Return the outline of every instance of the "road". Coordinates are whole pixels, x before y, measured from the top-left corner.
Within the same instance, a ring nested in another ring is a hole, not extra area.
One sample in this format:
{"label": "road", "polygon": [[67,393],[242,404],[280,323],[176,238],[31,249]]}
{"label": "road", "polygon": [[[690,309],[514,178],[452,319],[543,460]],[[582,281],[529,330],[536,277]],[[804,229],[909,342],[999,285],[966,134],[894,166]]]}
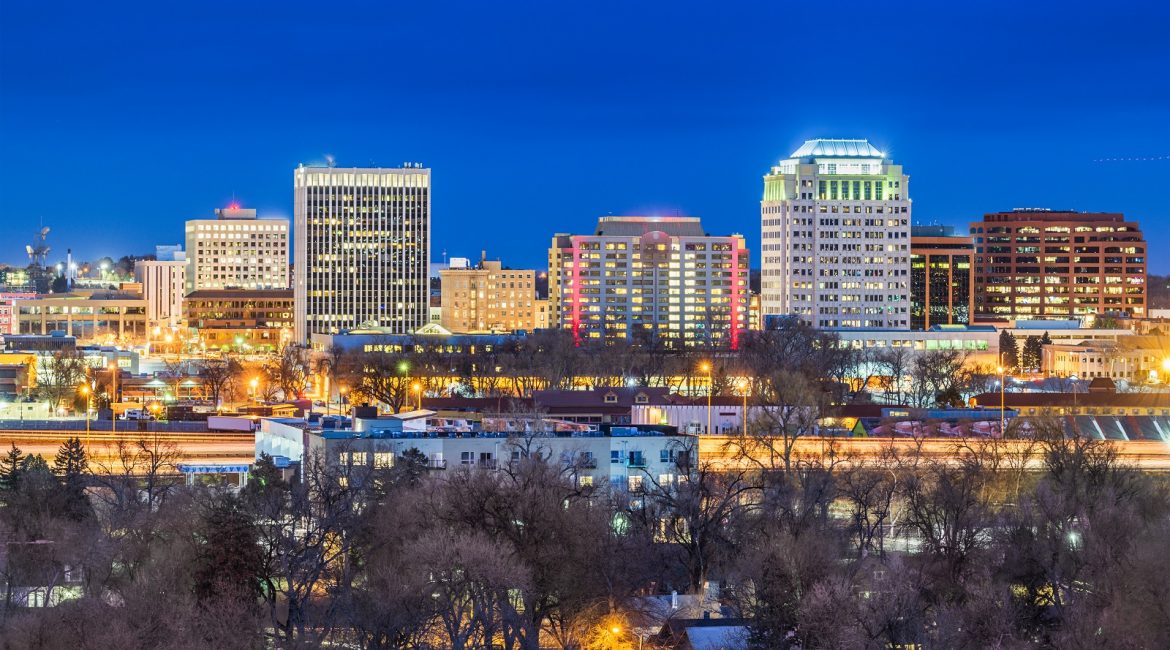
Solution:
{"label": "road", "polygon": [[203,433],[183,433],[165,432],[151,433],[129,432],[92,432],[87,435],[84,431],[52,430],[22,431],[2,430],[0,434],[0,454],[15,444],[25,454],[40,454],[51,464],[62,443],[69,437],[78,436],[89,451],[91,470],[120,465],[123,453],[118,448],[136,450],[140,441],[144,441],[148,449],[173,450],[178,463],[218,463],[251,464],[254,459],[254,434],[246,434],[211,432]]}
{"label": "road", "polygon": [[[254,458],[254,434],[209,432],[205,433],[186,433],[92,432],[87,438],[84,432],[60,430],[28,431],[2,430],[0,434],[0,454],[14,442],[25,454],[41,454],[50,463],[66,438],[76,435],[89,447],[92,467],[111,467],[120,461],[118,444],[134,449],[145,436],[148,447],[174,448],[179,463],[198,463],[250,464]],[[917,440],[906,438],[832,438],[806,437],[798,440],[793,451],[793,458],[875,462],[895,456],[906,457],[918,452],[923,458],[956,459],[963,453],[998,453],[1005,463],[1018,463],[1029,450],[1029,442],[1016,440],[967,440],[940,438]],[[700,462],[724,469],[783,465],[780,454],[773,455],[758,446],[754,451],[755,463],[739,458],[733,436],[702,436],[699,445]],[[1152,441],[1110,441],[1122,462],[1150,471],[1170,471],[1170,444]],[[1032,454],[1026,461],[1030,467],[1040,467],[1039,449],[1032,447]]]}
{"label": "road", "polygon": [[[905,457],[918,453],[924,458],[954,460],[971,453],[998,454],[1002,462],[1009,465],[1025,459],[1028,468],[1040,468],[1042,461],[1040,449],[1031,441],[1013,440],[936,438],[917,440],[909,438],[833,438],[808,437],[797,440],[792,457],[815,460],[835,459],[841,461],[877,462],[894,456]],[[778,467],[783,465],[782,454],[773,455],[770,450],[757,445],[751,449],[754,461],[743,459],[733,436],[702,436],[699,446],[700,463],[710,463],[712,467],[727,469],[767,466]],[[1116,450],[1119,461],[1149,471],[1170,471],[1170,443],[1143,440],[1139,441],[1105,441]],[[783,446],[777,442],[773,446],[778,452]]]}

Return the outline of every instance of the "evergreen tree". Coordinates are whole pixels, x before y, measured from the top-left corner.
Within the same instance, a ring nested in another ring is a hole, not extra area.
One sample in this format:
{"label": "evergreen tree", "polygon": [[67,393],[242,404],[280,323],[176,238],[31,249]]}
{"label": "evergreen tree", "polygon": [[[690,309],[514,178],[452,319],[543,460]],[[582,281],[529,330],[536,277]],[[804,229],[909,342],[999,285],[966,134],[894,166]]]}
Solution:
{"label": "evergreen tree", "polygon": [[63,443],[54,460],[53,473],[60,479],[64,492],[64,515],[75,520],[84,519],[93,512],[85,491],[85,475],[88,469],[88,463],[86,451],[78,437],[71,437]]}
{"label": "evergreen tree", "polygon": [[1053,342],[1048,332],[1049,331],[1045,331],[1042,336],[1040,340],[1041,345],[1051,345]]}
{"label": "evergreen tree", "polygon": [[242,493],[245,498],[255,498],[269,496],[278,491],[286,491],[289,487],[288,482],[284,480],[281,470],[275,466],[273,458],[266,453],[262,452],[250,471],[247,484],[244,488]]}
{"label": "evergreen tree", "polygon": [[999,342],[1001,362],[1006,369],[1010,370],[1019,367],[1020,363],[1020,353],[1018,343],[1015,336],[1009,331],[1005,329],[1001,331]]}
{"label": "evergreen tree", "polygon": [[53,471],[58,477],[67,482],[81,477],[87,472],[88,464],[86,450],[78,437],[71,437],[64,442],[55,457]]}
{"label": "evergreen tree", "polygon": [[225,495],[215,501],[204,516],[200,532],[201,543],[197,551],[193,572],[195,597],[202,603],[221,597],[237,599],[243,604],[254,606],[260,594],[260,581],[265,559],[258,543],[259,533],[253,521],[239,499],[230,495]]}
{"label": "evergreen tree", "polygon": [[26,475],[36,473],[47,473],[51,474],[48,464],[41,454],[26,455],[21,462],[20,475]]}
{"label": "evergreen tree", "polygon": [[1026,371],[1034,372],[1039,370],[1041,364],[1042,352],[1041,339],[1034,335],[1026,337],[1022,353],[1022,368]]}
{"label": "evergreen tree", "polygon": [[18,489],[19,485],[20,472],[22,471],[24,457],[20,449],[19,450],[13,442],[10,449],[0,460],[0,491],[5,493],[14,492]]}

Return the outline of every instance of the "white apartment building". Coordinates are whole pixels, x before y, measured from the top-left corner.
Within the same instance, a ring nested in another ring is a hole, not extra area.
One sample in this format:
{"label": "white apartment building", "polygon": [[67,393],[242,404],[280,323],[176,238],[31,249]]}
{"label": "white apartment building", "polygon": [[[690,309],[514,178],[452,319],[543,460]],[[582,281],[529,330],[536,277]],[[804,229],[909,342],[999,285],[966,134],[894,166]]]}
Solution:
{"label": "white apartment building", "polygon": [[736,349],[740,334],[749,327],[749,254],[742,235],[708,236],[697,217],[611,216],[600,218],[594,235],[555,234],[549,253],[549,295],[553,324],[571,330],[576,340],[584,342],[620,339],[644,342],[657,339],[673,347],[716,345]]}
{"label": "white apartment building", "polygon": [[352,328],[377,328],[394,335],[412,332],[428,323],[430,245],[431,171],[416,163],[400,168],[367,168],[299,167],[294,171],[295,303],[295,341],[307,342],[312,334],[334,334]]}
{"label": "white apartment building", "polygon": [[257,219],[255,209],[243,209],[234,204],[227,208],[215,210],[216,219],[187,220],[185,229],[187,262],[186,293],[201,290],[239,289],[288,289],[289,223],[287,219],[275,218]]}
{"label": "white apartment building", "polygon": [[178,328],[183,318],[183,298],[185,294],[187,261],[137,261],[134,266],[134,280],[142,285],[142,294],[147,303],[147,321],[155,326],[171,328]]}
{"label": "white apartment building", "polygon": [[282,456],[294,462],[303,462],[306,456],[318,456],[331,465],[360,465],[391,468],[407,451],[416,450],[427,458],[429,469],[437,471],[456,471],[462,469],[501,469],[527,455],[540,457],[572,468],[573,480],[582,486],[609,486],[637,494],[653,485],[668,486],[687,480],[696,463],[698,444],[695,436],[664,434],[633,427],[614,427],[609,433],[589,432],[536,434],[414,431],[401,429],[401,423],[393,430],[380,430],[381,426],[394,426],[385,418],[357,421],[354,429],[322,429],[298,419],[263,418],[256,436],[256,455]]}
{"label": "white apartment building", "polygon": [[909,328],[911,203],[908,193],[909,177],[882,152],[863,140],[820,139],[807,141],[787,159],[774,166],[764,178],[764,193],[761,205],[762,309],[764,315],[795,315],[819,328]]}

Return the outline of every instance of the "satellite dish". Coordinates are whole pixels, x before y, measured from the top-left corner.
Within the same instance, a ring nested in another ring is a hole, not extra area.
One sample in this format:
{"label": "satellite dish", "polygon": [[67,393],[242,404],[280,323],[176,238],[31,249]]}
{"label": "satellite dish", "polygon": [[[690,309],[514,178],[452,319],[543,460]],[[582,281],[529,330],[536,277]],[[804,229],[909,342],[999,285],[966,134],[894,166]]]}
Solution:
{"label": "satellite dish", "polygon": [[44,238],[48,235],[50,231],[50,227],[43,227],[40,232],[41,237]]}

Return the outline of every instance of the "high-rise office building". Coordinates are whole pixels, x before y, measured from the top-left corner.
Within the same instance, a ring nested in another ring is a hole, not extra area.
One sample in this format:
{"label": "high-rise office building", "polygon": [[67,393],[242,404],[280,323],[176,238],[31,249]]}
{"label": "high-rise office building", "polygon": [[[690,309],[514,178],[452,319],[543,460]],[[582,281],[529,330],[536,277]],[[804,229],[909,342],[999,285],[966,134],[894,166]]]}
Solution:
{"label": "high-rise office building", "polygon": [[913,226],[911,232],[911,310],[910,317],[911,329],[924,330],[936,325],[969,325],[973,314],[974,280],[973,260],[974,256],[973,240],[970,236],[955,235],[953,226]]}
{"label": "high-rise office building", "polygon": [[909,278],[911,203],[908,192],[909,177],[882,152],[863,140],[820,139],[807,141],[787,159],[780,161],[764,178],[764,195],[761,203],[762,257],[761,303],[764,315],[795,315],[819,328],[908,328],[910,303]]}
{"label": "high-rise office building", "polygon": [[187,261],[148,261],[144,260],[135,262],[133,271],[135,282],[142,284],[142,294],[147,303],[147,319],[154,326],[177,328],[183,318],[183,298],[185,293]]}
{"label": "high-rise office building", "polygon": [[441,326],[454,333],[532,331],[537,327],[535,281],[536,271],[531,269],[504,269],[500,261],[481,260],[476,268],[450,268],[441,270]]}
{"label": "high-rise office building", "polygon": [[1138,223],[1116,213],[1085,213],[1028,208],[985,215],[983,220],[969,224],[976,252],[975,309],[980,316],[1004,319],[1084,319],[1108,313],[1145,317],[1147,269],[1146,243]]}
{"label": "high-rise office building", "polygon": [[364,168],[300,167],[294,172],[295,293],[295,341],[306,342],[314,333],[334,333],[353,328],[375,328],[391,333],[409,333],[428,323],[429,294],[431,171],[418,165],[399,168]]}
{"label": "high-rise office building", "polygon": [[255,209],[245,209],[233,204],[227,208],[215,210],[216,219],[199,219],[186,221],[185,238],[187,261],[186,294],[198,290],[241,289],[282,289],[288,287],[289,221],[282,218],[257,218]]}
{"label": "high-rise office building", "polygon": [[594,235],[555,234],[549,253],[549,294],[554,322],[571,331],[578,342],[624,339],[639,342],[657,339],[675,347],[707,345],[737,348],[741,332],[749,326],[749,255],[742,235],[708,236],[696,217],[613,216],[600,218]]}

